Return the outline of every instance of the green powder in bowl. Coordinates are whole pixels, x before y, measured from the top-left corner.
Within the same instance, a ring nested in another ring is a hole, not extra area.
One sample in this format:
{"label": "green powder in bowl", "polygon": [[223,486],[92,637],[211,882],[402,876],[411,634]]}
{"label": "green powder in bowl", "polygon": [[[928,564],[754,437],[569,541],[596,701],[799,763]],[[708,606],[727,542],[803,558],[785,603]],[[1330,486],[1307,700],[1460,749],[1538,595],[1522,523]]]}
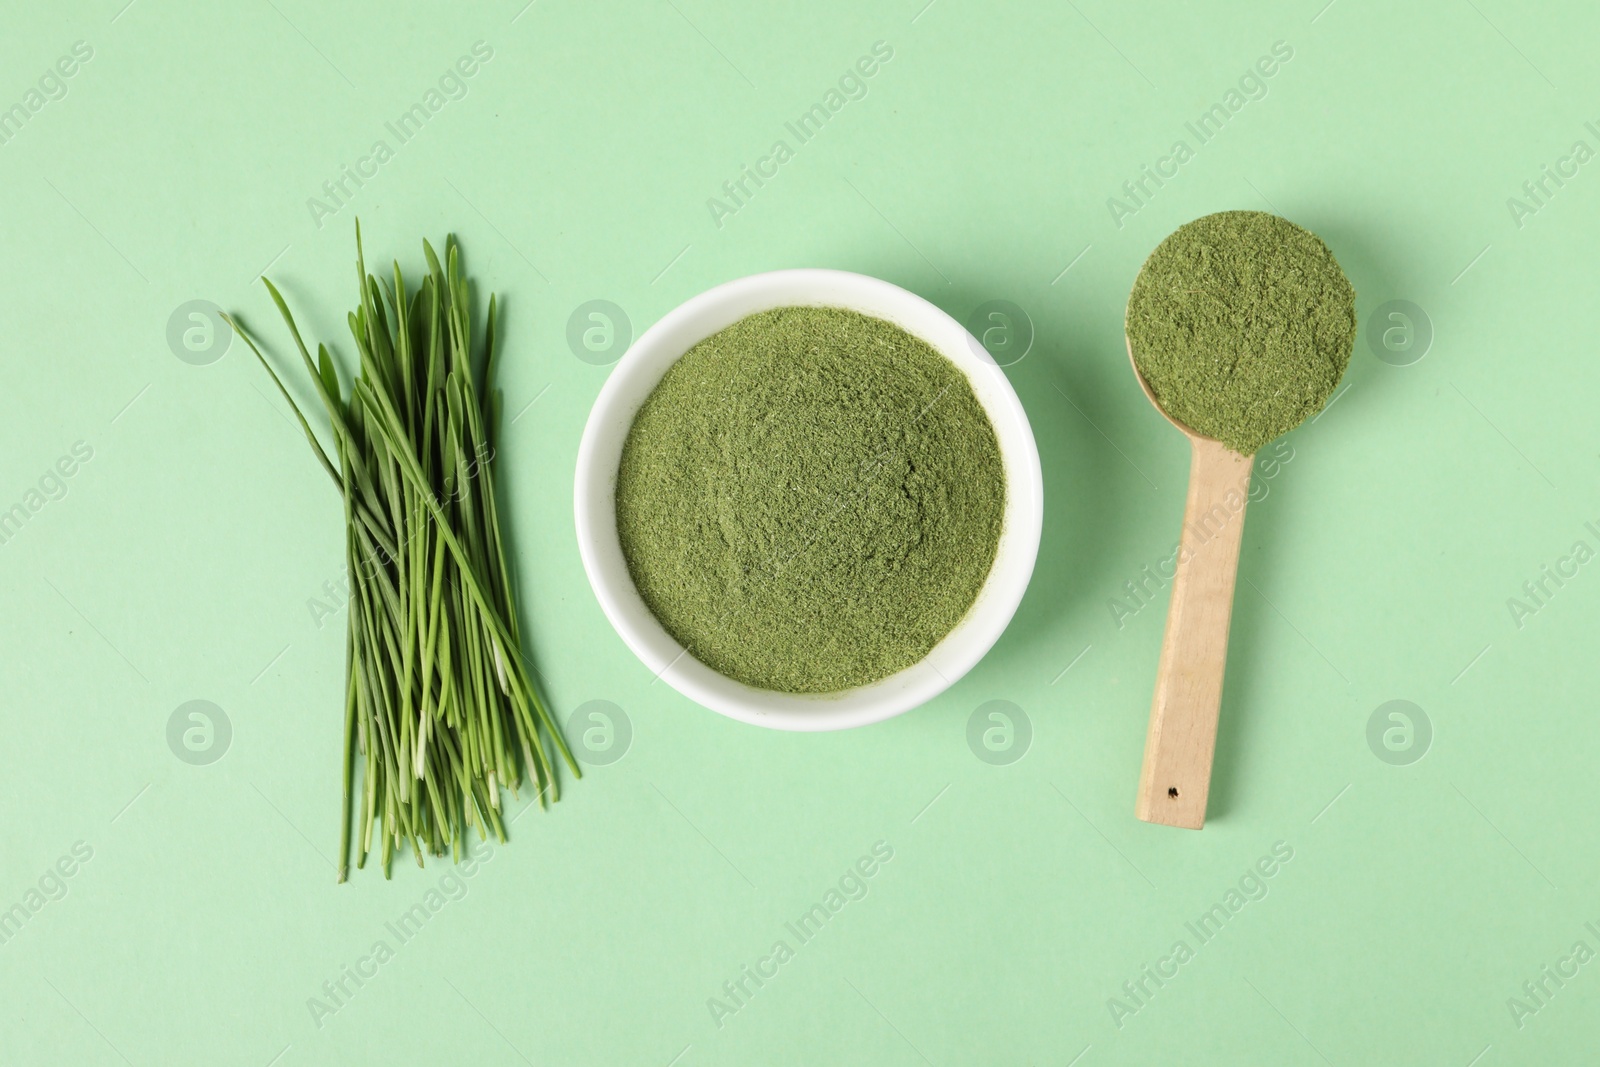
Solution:
{"label": "green powder in bowl", "polygon": [[698,343],[672,365],[637,413],[623,448],[615,493],[618,536],[630,575],[647,606],[673,638],[702,663],[749,686],[792,693],[831,693],[871,684],[920,661],[968,613],[996,556],[1005,504],[1005,474],[995,431],[962,371],[924,342],[890,322],[838,308],[784,307],[749,316]]}
{"label": "green powder in bowl", "polygon": [[1225,211],[1193,220],[1172,233],[1154,250],[1137,277],[1127,306],[1126,330],[1134,362],[1161,409],[1172,419],[1247,456],[1323,408],[1348,364],[1356,332],[1355,292],[1328,247],[1314,234],[1276,215],[1253,211]]}

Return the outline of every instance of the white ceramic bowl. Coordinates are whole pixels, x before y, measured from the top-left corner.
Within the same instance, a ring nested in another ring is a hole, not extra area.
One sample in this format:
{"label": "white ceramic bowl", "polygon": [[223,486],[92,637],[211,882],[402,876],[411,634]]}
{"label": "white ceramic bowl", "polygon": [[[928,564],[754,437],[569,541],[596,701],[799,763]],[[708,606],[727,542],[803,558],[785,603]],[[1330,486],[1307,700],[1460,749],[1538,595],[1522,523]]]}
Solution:
{"label": "white ceramic bowl", "polygon": [[[716,287],[675,308],[641,335],[614,368],[592,407],[578,453],[575,483],[576,534],[583,564],[602,609],[623,640],[649,669],[690,699],[734,719],[766,727],[810,731],[838,729],[881,721],[926,702],[960,679],[995,643],[1011,619],[1031,578],[1041,534],[1043,491],[1038,451],[1024,410],[1003,372],[960,324],[928,301],[883,280],[837,270],[795,269],[752,275]],[[784,306],[838,306],[890,321],[930,344],[964,372],[997,434],[1007,482],[1003,527],[994,564],[970,611],[922,661],[871,685],[832,694],[792,694],[754,688],[720,674],[686,653],[653,616],[631,580],[616,531],[615,485],[623,445],[637,411],[672,364],[697,342],[756,312]]]}

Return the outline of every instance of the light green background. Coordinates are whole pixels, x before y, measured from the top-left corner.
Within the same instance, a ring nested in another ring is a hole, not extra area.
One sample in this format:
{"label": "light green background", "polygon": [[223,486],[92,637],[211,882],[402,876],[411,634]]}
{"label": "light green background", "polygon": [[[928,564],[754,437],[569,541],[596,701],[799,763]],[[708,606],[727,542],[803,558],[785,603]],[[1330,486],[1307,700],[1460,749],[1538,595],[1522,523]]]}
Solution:
{"label": "light green background", "polygon": [[[1587,963],[1519,1026],[1506,1002],[1597,928],[1595,620],[1600,564],[1587,564],[1519,627],[1506,602],[1600,525],[1597,331],[1600,162],[1590,162],[1519,226],[1506,202],[1600,123],[1591,5],[1480,0],[1258,4],[804,4],[498,2],[477,7],[252,0],[236,6],[110,1],[8,8],[0,38],[0,109],[11,106],[80,39],[94,56],[0,151],[0,509],[21,501],[79,440],[94,454],[0,551],[1,909],[20,902],[80,840],[94,855],[0,949],[0,1063],[279,1065],[448,1062],[566,1064],[1580,1064],[1600,1046],[1600,963]],[[616,301],[637,333],[688,296],[745,273],[804,264],[865,271],[917,291],[964,321],[984,300],[1011,300],[1030,315],[1038,338],[1010,374],[1039,439],[1048,499],[1039,568],[1013,625],[980,666],[931,705],[874,727],[821,737],[770,733],[705,712],[651,677],[608,627],[580,570],[569,503],[578,434],[607,372],[568,350],[566,319],[585,300]],[[504,391],[513,415],[500,461],[533,651],[557,712],[608,699],[627,711],[634,739],[621,761],[593,768],[549,814],[532,813],[407,945],[386,932],[449,868],[334,881],[344,615],[319,629],[307,604],[342,568],[338,501],[242,344],[205,367],[179,361],[165,340],[173,309],[200,298],[247,315],[285,353],[255,276],[268,266],[315,335],[342,338],[357,212],[372,256],[419,264],[418,236],[458,232],[476,280],[505,297]],[[1187,467],[1186,445],[1141,398],[1123,355],[1120,312],[1138,264],[1161,237],[1192,216],[1238,207],[1276,210],[1325,236],[1356,285],[1362,319],[1395,298],[1422,306],[1436,334],[1421,362],[1391,367],[1362,338],[1336,404],[1294,435],[1246,530],[1210,819],[1200,834],[1146,825],[1131,815],[1166,597],[1117,624],[1107,602],[1176,540]],[[720,229],[705,203],[881,39],[893,60]],[[1106,205],[1279,40],[1294,51],[1267,87],[1119,229]],[[167,719],[193,698],[224,708],[234,735],[221,761],[192,767],[168,750]],[[1023,708],[1033,736],[1021,761],[991,766],[968,749],[968,718],[991,699]],[[1420,762],[1387,764],[1367,744],[1368,718],[1394,698],[1423,708],[1434,735]],[[409,144],[384,130],[479,40],[494,56]],[[894,855],[809,944],[784,930],[880,840]],[[1294,855],[1207,945],[1187,929],[1281,840]],[[306,202],[382,137],[395,156],[320,229]],[[706,1002],[783,938],[795,956],[720,1028]],[[320,1027],[306,1002],[382,938],[395,955]],[[1182,939],[1195,956],[1119,1027],[1107,1002]]]}

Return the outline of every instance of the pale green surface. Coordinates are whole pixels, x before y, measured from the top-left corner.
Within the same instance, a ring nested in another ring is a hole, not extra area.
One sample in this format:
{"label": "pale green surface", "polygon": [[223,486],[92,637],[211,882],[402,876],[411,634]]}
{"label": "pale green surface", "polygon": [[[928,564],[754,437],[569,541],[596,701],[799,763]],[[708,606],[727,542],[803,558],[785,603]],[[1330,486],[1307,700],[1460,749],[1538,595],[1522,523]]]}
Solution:
{"label": "pale green surface", "polygon": [[[9,506],[80,439],[95,455],[0,553],[0,750],[5,756],[0,907],[8,907],[80,839],[94,857],[0,952],[0,1061],[9,1064],[326,1063],[797,1064],[1154,1064],[1587,1063],[1600,1040],[1600,963],[1590,963],[1519,1030],[1505,1002],[1600,922],[1593,808],[1596,565],[1589,564],[1519,630],[1505,601],[1600,523],[1595,416],[1600,161],[1590,163],[1519,229],[1505,202],[1600,120],[1593,9],[1573,0],[1532,9],[1506,1],[1133,6],[807,5],[777,15],[696,0],[599,6],[516,0],[452,21],[435,5],[245,4],[232,14],[160,0],[90,5],[11,7],[0,40],[0,108],[81,38],[95,56],[0,154],[4,383],[0,404],[0,508]],[[566,318],[584,300],[615,300],[641,329],[694,292],[753,271],[801,265],[854,269],[907,285],[964,320],[983,300],[1013,300],[1038,329],[1032,353],[1009,369],[1041,445],[1048,501],[1040,568],[1013,625],[982,665],[930,706],[876,727],[823,737],[768,733],[693,707],[635,662],[602,617],[579,568],[569,499],[581,423],[607,372],[567,350]],[[341,567],[338,501],[241,343],[210,367],[180,363],[164,341],[173,308],[206,297],[267,327],[268,301],[251,280],[268,262],[313,333],[337,339],[351,294],[350,221],[359,210],[374,254],[457,229],[475,279],[506,294],[508,412],[547,392],[507,433],[501,467],[532,643],[558,715],[605,698],[632,717],[632,751],[590,772],[549,815],[529,815],[454,901],[319,1030],[305,1002],[435,884],[442,869],[334,885],[343,616],[318,630],[305,604]],[[1166,596],[1116,625],[1106,601],[1176,541],[1188,452],[1134,384],[1120,333],[1126,291],[1148,251],[1181,221],[1230,207],[1273,209],[1325,237],[1362,297],[1347,395],[1297,433],[1247,525],[1210,823],[1198,834],[1140,824],[1131,815]],[[495,57],[326,227],[314,228],[304,202],[480,38]],[[721,230],[704,202],[880,38],[895,58]],[[1121,230],[1105,201],[1281,38],[1295,58]],[[895,858],[720,1031],[705,1003],[881,838]],[[1280,839],[1295,857],[1145,1008],[1116,1028],[1106,1003]],[[1434,723],[1432,751],[1410,767],[1381,763],[1365,741],[1368,716],[1389,699],[1414,700]],[[1401,297],[1427,309],[1437,336],[1421,363],[1386,366],[1364,337],[1370,312]],[[1012,700],[1032,719],[1032,750],[1009,767],[980,762],[965,743],[968,717],[988,700]],[[216,701],[235,728],[223,760],[191,767],[167,749],[166,720],[188,699]]]}

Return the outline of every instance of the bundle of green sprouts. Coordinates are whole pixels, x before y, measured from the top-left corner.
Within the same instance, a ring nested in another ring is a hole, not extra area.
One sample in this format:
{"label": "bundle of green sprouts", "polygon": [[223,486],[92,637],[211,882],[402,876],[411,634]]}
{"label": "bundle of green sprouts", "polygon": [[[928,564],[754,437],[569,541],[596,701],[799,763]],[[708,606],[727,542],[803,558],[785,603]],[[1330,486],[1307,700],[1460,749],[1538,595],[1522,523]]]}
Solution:
{"label": "bundle of green sprouts", "polygon": [[[468,827],[505,841],[501,793],[530,778],[541,805],[560,796],[545,738],[552,740],[575,777],[582,774],[536,690],[520,653],[518,618],[498,516],[490,464],[500,404],[493,388],[496,300],[489,299],[480,360],[474,358],[469,291],[454,238],[447,238],[444,266],[425,240],[428,274],[411,294],[396,262],[391,283],[366,273],[358,222],[356,232],[360,306],[348,316],[361,367],[345,394],[326,345],[312,359],[280,291],[263,277],[327,412],[333,443],[332,458],[249,333],[229,318],[289,402],[317,458],[342,494],[350,581],[342,824],[338,881],[348,877],[352,825],[358,825],[357,866],[363,868],[376,843],[387,878],[395,851],[408,842],[420,867],[425,851],[461,859]],[[362,765],[362,794],[352,791],[355,764]]]}

